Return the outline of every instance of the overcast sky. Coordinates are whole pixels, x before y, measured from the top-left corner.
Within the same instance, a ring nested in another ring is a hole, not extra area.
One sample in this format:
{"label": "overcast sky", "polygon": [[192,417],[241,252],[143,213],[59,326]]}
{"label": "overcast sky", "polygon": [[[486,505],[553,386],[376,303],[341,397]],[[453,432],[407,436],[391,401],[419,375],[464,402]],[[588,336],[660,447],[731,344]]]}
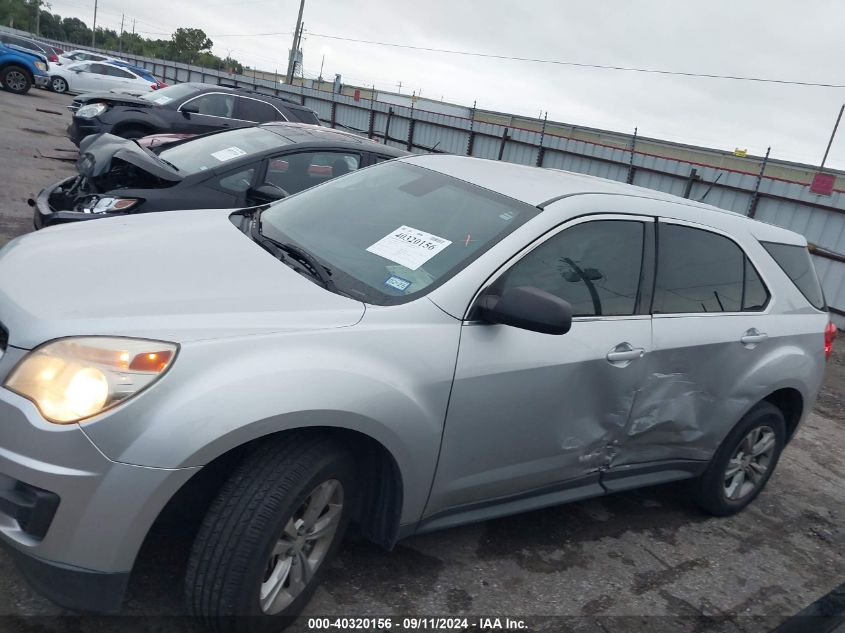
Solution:
{"label": "overcast sky", "polygon": [[[709,0],[705,2],[661,0],[306,0],[304,55],[306,77],[319,74],[322,52],[326,53],[324,77],[341,73],[345,82],[372,85],[383,90],[420,91],[422,96],[490,109],[534,116],[545,110],[551,120],[626,132],[637,126],[641,135],[724,149],[747,148],[752,154],[763,154],[770,144],[773,157],[814,164],[820,161],[837,114],[845,98],[845,89],[780,85],[744,81],[668,76],[470,57],[331,40],[320,35],[328,35],[437,48],[586,63],[839,84],[845,84],[845,2],[838,0]],[[126,29],[137,19],[136,30],[147,36],[185,26],[202,28],[214,41],[214,52],[224,57],[229,52],[245,65],[284,72],[300,0],[142,0],[99,0],[98,24],[119,30],[121,13],[126,12]],[[91,26],[94,0],[50,0],[54,12],[80,18]],[[830,166],[845,170],[845,124],[827,162]]]}

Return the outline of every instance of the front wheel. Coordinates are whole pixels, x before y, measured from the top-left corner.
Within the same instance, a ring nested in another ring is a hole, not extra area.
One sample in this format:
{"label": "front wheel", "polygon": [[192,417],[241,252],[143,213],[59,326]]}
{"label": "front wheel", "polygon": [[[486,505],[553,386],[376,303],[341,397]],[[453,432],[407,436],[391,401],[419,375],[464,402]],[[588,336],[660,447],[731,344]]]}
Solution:
{"label": "front wheel", "polygon": [[223,487],[204,519],[192,549],[186,576],[186,599],[189,612],[215,631],[280,631],[304,608],[318,584],[326,563],[341,541],[356,500],[356,471],[354,461],[340,444],[324,436],[305,435],[271,442],[261,446],[243,461]]}
{"label": "front wheel", "polygon": [[16,94],[24,94],[28,92],[32,85],[32,80],[29,73],[23,68],[19,66],[6,66],[0,73],[0,84],[7,90]]}
{"label": "front wheel", "polygon": [[53,91],[60,94],[65,94],[68,90],[68,86],[67,82],[64,78],[60,77],[53,77],[51,80],[51,87]]}
{"label": "front wheel", "polygon": [[729,516],[742,510],[761,492],[774,471],[786,441],[786,427],[784,417],[780,409],[767,402],[761,402],[751,409],[734,428],[720,446],[704,474],[696,481],[695,500],[702,509],[716,516]]}

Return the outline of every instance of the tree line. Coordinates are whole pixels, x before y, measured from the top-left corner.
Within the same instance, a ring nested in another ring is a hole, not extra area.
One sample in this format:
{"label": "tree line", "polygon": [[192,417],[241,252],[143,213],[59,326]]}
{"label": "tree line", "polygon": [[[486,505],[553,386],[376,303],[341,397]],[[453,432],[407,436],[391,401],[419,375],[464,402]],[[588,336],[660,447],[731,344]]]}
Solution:
{"label": "tree line", "polygon": [[[202,29],[190,28],[178,28],[169,39],[152,39],[130,32],[119,33],[113,29],[96,27],[96,48],[190,64],[227,71],[231,73],[243,73],[245,66],[230,57],[224,59],[211,52],[213,42]],[[90,47],[92,40],[92,31],[85,22],[77,18],[63,17],[44,9],[50,5],[43,0],[0,0],[0,24],[35,34],[43,38]]]}

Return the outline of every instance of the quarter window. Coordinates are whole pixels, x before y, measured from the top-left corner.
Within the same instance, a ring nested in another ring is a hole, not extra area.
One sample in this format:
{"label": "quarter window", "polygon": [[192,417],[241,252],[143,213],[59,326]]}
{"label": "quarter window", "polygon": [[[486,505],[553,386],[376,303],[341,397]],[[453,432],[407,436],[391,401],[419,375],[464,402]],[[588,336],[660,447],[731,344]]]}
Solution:
{"label": "quarter window", "polygon": [[705,230],[671,224],[660,224],[658,231],[658,256],[656,284],[652,311],[656,314],[761,311],[768,302],[769,294],[756,270],[738,245],[730,239]]}
{"label": "quarter window", "polygon": [[562,298],[571,304],[573,316],[622,316],[635,314],[640,282],[644,239],[644,224],[639,221],[611,220],[596,220],[574,226],[549,239],[522,258],[497,284],[499,293],[510,287],[533,286]]}

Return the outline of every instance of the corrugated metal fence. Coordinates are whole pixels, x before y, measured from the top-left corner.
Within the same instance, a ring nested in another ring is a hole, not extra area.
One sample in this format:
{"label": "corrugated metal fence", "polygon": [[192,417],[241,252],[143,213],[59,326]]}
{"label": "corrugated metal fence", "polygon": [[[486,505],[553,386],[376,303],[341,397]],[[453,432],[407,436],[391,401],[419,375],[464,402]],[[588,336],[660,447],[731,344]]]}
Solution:
{"label": "corrugated metal fence", "polygon": [[292,99],[314,110],[326,124],[354,131],[410,151],[451,153],[578,172],[633,184],[707,202],[721,208],[740,213],[802,233],[813,246],[815,261],[827,298],[839,326],[845,329],[845,255],[845,191],[834,191],[832,196],[815,195],[803,184],[662,157],[637,151],[591,143],[553,134],[476,121],[472,116],[465,118],[307,88],[173,62],[124,54],[120,57],[149,70],[168,83],[195,82],[224,83]]}

